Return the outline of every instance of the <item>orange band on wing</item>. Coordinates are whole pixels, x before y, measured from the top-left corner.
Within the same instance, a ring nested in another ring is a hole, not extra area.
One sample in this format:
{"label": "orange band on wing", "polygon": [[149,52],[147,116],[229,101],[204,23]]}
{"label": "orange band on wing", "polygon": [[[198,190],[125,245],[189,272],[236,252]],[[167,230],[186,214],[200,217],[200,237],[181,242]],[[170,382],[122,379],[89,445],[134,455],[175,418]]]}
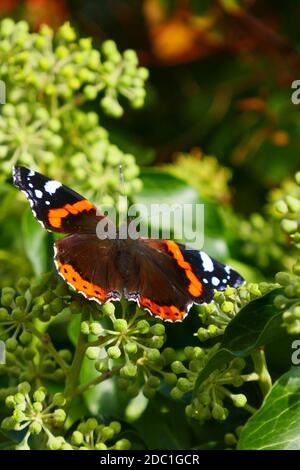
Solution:
{"label": "orange band on wing", "polygon": [[72,286],[78,291],[82,292],[84,294],[88,297],[95,298],[102,302],[107,300],[107,291],[100,287],[83,279],[79,273],[71,265],[66,263],[62,263],[57,259],[57,268],[62,277]]}
{"label": "orange band on wing", "polygon": [[186,275],[190,283],[189,282],[188,290],[190,294],[194,297],[199,297],[201,294],[203,289],[203,285],[197,277],[193,272],[191,265],[185,261],[181,251],[177,244],[173,241],[167,240],[165,243],[168,250],[176,261],[179,266],[184,269]]}
{"label": "orange band on wing", "polygon": [[185,316],[187,312],[186,311],[182,311],[173,305],[169,306],[161,306],[157,304],[149,299],[145,297],[140,297],[139,302],[140,306],[145,308],[149,310],[153,315],[158,317],[164,320],[177,321],[181,321]]}
{"label": "orange band on wing", "polygon": [[88,211],[95,208],[93,204],[86,200],[82,200],[72,204],[67,204],[62,208],[50,209],[48,213],[48,221],[52,227],[57,228],[61,227],[62,223],[62,219],[66,217],[70,214],[75,215],[84,211]]}

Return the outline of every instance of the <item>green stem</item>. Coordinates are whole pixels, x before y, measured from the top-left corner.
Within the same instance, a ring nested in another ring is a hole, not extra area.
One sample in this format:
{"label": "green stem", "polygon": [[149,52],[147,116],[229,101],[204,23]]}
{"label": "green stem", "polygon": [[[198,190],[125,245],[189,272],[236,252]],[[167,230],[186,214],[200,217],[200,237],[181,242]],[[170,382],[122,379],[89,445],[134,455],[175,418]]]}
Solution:
{"label": "green stem", "polygon": [[[64,393],[65,397],[67,401],[67,406],[69,406],[73,397],[77,392],[78,385],[80,372],[85,353],[88,346],[88,336],[80,331],[72,364],[71,365],[66,378],[66,383]],[[81,319],[81,323],[89,319],[89,313],[82,313]]]}
{"label": "green stem", "polygon": [[268,370],[264,350],[260,348],[252,352],[251,356],[254,364],[254,369],[255,371],[258,375],[260,388],[263,395],[265,397],[267,393],[268,393],[272,386],[272,380]]}
{"label": "green stem", "polygon": [[92,387],[97,385],[108,379],[112,377],[114,373],[120,369],[120,367],[116,368],[116,369],[102,373],[102,374],[96,377],[90,381],[79,386],[77,388],[75,391],[74,395],[78,395],[83,393],[85,391]]}
{"label": "green stem", "polygon": [[246,403],[244,407],[244,409],[248,411],[250,414],[254,414],[257,410],[256,408],[252,406],[247,403]]}

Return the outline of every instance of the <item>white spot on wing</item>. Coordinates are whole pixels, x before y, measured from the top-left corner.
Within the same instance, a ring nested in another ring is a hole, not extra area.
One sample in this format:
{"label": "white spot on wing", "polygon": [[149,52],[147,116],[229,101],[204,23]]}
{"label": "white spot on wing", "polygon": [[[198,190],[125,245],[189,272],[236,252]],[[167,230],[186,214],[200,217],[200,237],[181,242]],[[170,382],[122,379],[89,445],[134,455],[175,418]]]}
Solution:
{"label": "white spot on wing", "polygon": [[42,198],[43,196],[43,195],[42,191],[38,190],[35,190],[35,196],[38,198]]}
{"label": "white spot on wing", "polygon": [[47,205],[50,205],[50,201],[46,200],[48,201],[45,201],[46,206]]}
{"label": "white spot on wing", "polygon": [[206,271],[211,272],[214,270],[214,267],[212,259],[204,252],[200,252],[200,257],[201,255],[203,269]]}
{"label": "white spot on wing", "polygon": [[220,280],[216,277],[214,277],[216,276],[212,277],[212,283],[214,286],[218,286],[220,284]]}
{"label": "white spot on wing", "polygon": [[226,265],[224,268],[225,272],[226,271],[229,275],[231,271],[231,268],[230,267]]}
{"label": "white spot on wing", "polygon": [[63,186],[62,185],[61,183],[55,180],[50,180],[46,182],[44,187],[45,191],[51,195],[53,195],[59,187]]}

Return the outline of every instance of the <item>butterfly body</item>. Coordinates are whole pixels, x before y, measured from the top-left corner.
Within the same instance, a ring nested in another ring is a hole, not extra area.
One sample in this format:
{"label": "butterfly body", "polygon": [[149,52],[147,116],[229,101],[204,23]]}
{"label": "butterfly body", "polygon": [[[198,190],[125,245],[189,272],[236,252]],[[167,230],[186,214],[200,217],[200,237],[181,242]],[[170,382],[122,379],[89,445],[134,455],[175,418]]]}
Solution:
{"label": "butterfly body", "polygon": [[[14,184],[25,193],[30,202],[34,215],[47,230],[67,234],[55,242],[55,252],[54,261],[59,274],[69,285],[88,299],[103,303],[113,300],[118,301],[123,297],[133,301],[153,315],[167,321],[181,321],[187,314],[193,302],[197,304],[212,301],[214,289],[224,290],[227,285],[237,287],[244,282],[243,278],[231,268],[220,263],[201,251],[194,250],[173,241],[145,238],[133,238],[123,236],[127,231],[127,223],[116,229],[108,218],[98,213],[96,207],[82,196],[58,182],[50,179],[41,174],[23,167],[16,167],[13,172]],[[114,229],[99,234],[97,229],[100,223]]]}

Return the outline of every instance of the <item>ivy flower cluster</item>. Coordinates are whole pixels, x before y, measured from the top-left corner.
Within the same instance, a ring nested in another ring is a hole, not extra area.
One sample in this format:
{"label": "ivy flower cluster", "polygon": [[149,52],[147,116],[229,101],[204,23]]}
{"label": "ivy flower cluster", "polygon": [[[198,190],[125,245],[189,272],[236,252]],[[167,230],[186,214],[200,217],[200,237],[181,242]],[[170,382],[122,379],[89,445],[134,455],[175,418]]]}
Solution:
{"label": "ivy flower cluster", "polygon": [[273,289],[277,285],[270,283],[249,283],[237,289],[227,286],[224,292],[215,291],[213,302],[206,304],[202,304],[197,307],[202,325],[198,330],[196,334],[201,341],[206,341],[207,339],[217,337],[223,334],[227,326],[244,305],[255,299],[260,297]]}
{"label": "ivy flower cluster", "polygon": [[36,447],[44,447],[50,450],[125,450],[129,449],[131,445],[128,439],[114,439],[121,432],[121,424],[115,420],[107,425],[99,423],[95,418],[91,418],[79,424],[76,429],[71,435],[63,428],[67,415],[64,409],[66,401],[61,393],[57,393],[52,396],[49,395],[44,387],[39,387],[34,392],[28,382],[22,382],[17,387],[17,392],[6,397],[5,403],[8,409],[11,409],[11,415],[7,417],[2,421],[1,426],[3,430],[11,430],[24,433],[24,437],[15,447],[16,450],[29,450]]}
{"label": "ivy flower cluster", "polygon": [[276,296],[274,300],[274,303],[276,307],[283,310],[283,324],[286,328],[288,333],[296,335],[300,333],[300,259],[294,264],[292,273],[285,272],[281,272],[276,275],[277,282],[283,287],[283,293]]}
{"label": "ivy flower cluster", "polygon": [[296,172],[295,179],[297,186],[292,184],[287,187],[287,189],[280,199],[277,200],[274,204],[274,208],[278,215],[281,219],[281,226],[285,233],[289,235],[291,239],[297,248],[300,248],[300,172]]}
{"label": "ivy flower cluster", "polygon": [[[95,200],[106,204],[111,203],[119,188],[118,170],[121,162],[124,166],[125,192],[129,195],[140,189],[139,170],[132,154],[125,154],[116,146],[110,143],[107,131],[100,126],[98,115],[95,111],[85,112],[83,106],[90,101],[99,100],[103,112],[113,117],[120,117],[124,111],[120,99],[135,108],[142,107],[145,96],[144,84],[149,72],[144,67],[138,67],[138,60],[136,54],[132,49],[120,54],[114,42],[109,40],[103,43],[101,53],[93,47],[90,38],[77,39],[76,32],[67,22],[55,33],[47,26],[42,26],[39,32],[31,33],[27,23],[23,21],[16,23],[10,19],[3,19],[0,24],[0,77],[6,84],[6,104],[1,107],[0,126],[0,163],[3,175],[10,175],[12,165],[18,163],[37,168],[48,175],[73,186]],[[110,200],[103,202],[104,195]]]}
{"label": "ivy flower cluster", "polygon": [[212,356],[215,354],[219,347],[218,344],[211,348],[205,349],[198,347],[187,346],[184,350],[184,359],[172,362],[171,367],[172,372],[178,377],[175,385],[170,392],[171,397],[175,399],[180,399],[185,396],[189,403],[186,407],[186,415],[199,421],[208,420],[212,418],[221,421],[225,420],[228,417],[229,411],[226,404],[229,400],[233,406],[240,408],[252,408],[247,403],[247,397],[242,393],[234,393],[230,389],[240,387],[246,382],[258,379],[257,374],[253,373],[249,374],[242,374],[246,362],[240,358],[236,358],[223,366],[214,370],[200,385],[195,384],[199,375]]}
{"label": "ivy flower cluster", "polygon": [[149,398],[154,396],[156,390],[160,385],[161,379],[170,377],[161,369],[175,356],[170,352],[170,348],[160,351],[166,339],[164,324],[150,322],[145,319],[145,313],[138,308],[132,316],[128,318],[128,306],[123,311],[122,318],[117,317],[114,305],[110,303],[105,305],[101,309],[104,314],[104,319],[99,321],[94,319],[81,322],[81,332],[90,339],[86,344],[86,355],[88,359],[92,360],[97,371],[101,374],[108,374],[118,370],[118,384],[121,389],[126,391],[130,397],[137,396],[142,387],[145,396]]}

